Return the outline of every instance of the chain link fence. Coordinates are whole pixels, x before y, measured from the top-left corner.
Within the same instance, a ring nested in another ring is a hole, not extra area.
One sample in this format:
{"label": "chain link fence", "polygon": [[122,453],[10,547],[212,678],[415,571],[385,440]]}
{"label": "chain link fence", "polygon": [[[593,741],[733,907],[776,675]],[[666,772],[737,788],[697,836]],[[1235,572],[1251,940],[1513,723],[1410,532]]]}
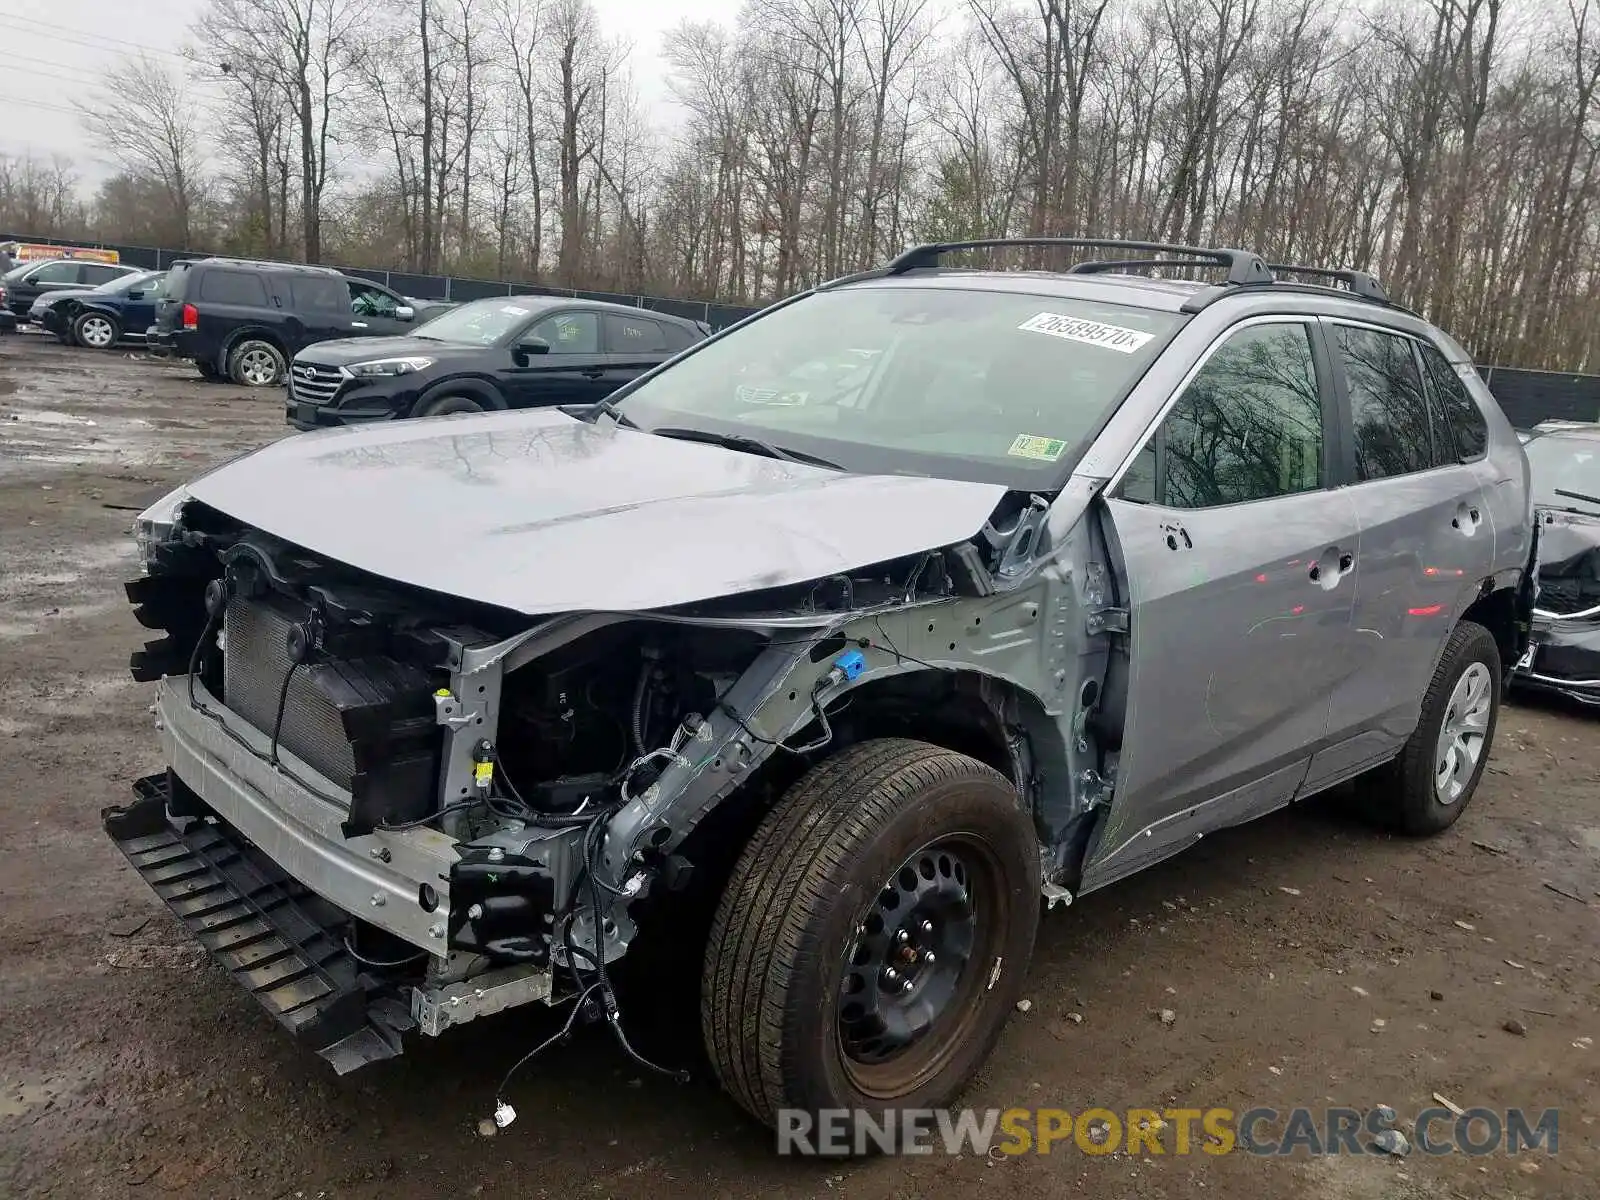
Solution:
{"label": "chain link fence", "polygon": [[[347,266],[339,266],[344,273],[376,281],[401,294],[420,299],[455,302],[509,295],[569,296],[634,306],[707,323],[713,330],[724,328],[757,311],[757,307],[591,290],[563,289],[537,284]],[[1481,365],[1479,370],[1515,428],[1526,429],[1544,420],[1600,421],[1600,376]],[[180,259],[206,257],[200,252],[96,242],[75,241],[65,244],[116,251],[122,262],[147,269],[161,269]],[[56,240],[5,234],[0,240],[60,245]]]}

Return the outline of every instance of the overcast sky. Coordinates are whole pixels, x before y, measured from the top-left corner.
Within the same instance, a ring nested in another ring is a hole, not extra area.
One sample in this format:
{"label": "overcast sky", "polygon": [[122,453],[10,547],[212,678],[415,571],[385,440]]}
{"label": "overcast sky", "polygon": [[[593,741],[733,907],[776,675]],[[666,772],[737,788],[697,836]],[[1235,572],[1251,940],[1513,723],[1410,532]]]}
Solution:
{"label": "overcast sky", "polygon": [[[125,56],[142,52],[176,69],[185,68],[179,57],[191,26],[207,0],[0,0],[0,45],[4,46],[0,77],[0,152],[45,157],[58,152],[73,159],[83,180],[93,183],[110,173],[84,135],[72,102],[95,95],[97,76]],[[684,19],[733,21],[740,0],[594,0],[607,35],[625,37],[634,47],[630,65],[642,98],[652,107],[665,102],[664,71],[658,53],[662,33]],[[651,113],[659,121],[666,113]]]}

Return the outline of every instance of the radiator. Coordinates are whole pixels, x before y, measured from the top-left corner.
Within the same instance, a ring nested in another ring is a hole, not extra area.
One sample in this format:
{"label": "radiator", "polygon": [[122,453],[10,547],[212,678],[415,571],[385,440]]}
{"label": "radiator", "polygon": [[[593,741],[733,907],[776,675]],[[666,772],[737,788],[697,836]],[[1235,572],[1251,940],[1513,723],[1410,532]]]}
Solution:
{"label": "radiator", "polygon": [[[426,671],[379,653],[345,660],[317,654],[294,670],[284,697],[278,745],[357,798],[354,806],[373,821],[411,820],[431,810],[436,792],[440,733],[433,716],[432,688]],[[288,631],[307,616],[307,608],[281,598],[253,599],[234,597],[228,603],[224,622],[223,699],[228,708],[269,737],[278,719],[280,694],[291,666]]]}

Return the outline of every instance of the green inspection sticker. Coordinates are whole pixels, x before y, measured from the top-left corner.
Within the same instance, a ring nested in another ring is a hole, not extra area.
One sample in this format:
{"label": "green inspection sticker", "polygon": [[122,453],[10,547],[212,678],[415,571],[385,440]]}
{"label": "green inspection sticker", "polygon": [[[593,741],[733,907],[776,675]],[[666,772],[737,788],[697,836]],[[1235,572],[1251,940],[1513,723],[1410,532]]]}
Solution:
{"label": "green inspection sticker", "polygon": [[1068,445],[1065,440],[1029,435],[1018,435],[1007,452],[1012,456],[1052,462],[1059,460]]}

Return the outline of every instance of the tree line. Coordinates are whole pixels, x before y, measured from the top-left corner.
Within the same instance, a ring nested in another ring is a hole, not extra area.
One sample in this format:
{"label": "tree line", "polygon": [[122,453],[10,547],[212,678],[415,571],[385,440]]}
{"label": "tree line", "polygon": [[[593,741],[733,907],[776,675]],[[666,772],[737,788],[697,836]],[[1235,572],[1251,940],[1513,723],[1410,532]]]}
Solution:
{"label": "tree line", "polygon": [[[1393,295],[1450,329],[1481,361],[1572,371],[1600,369],[1600,0],[746,0],[733,21],[685,23],[645,50],[605,35],[590,0],[208,0],[179,62],[136,57],[111,74],[116,86],[83,105],[84,125],[118,170],[90,197],[81,194],[70,162],[0,158],[0,226],[58,234],[756,304],[881,261],[914,241],[1005,235],[1116,237],[1251,247],[1272,260],[1375,270]],[[659,52],[674,104],[646,112],[633,77],[640,54]]]}

